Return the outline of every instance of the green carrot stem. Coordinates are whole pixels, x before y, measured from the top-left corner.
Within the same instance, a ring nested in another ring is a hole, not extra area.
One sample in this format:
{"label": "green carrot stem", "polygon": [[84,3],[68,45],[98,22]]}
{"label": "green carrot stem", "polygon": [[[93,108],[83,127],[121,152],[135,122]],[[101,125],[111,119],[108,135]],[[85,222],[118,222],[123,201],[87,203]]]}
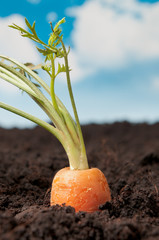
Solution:
{"label": "green carrot stem", "polygon": [[2,102],[0,102],[0,108],[2,108],[14,113],[31,121],[41,126],[50,132],[60,141],[61,141],[62,137],[61,132],[56,128],[42,120],[30,114],[18,109],[14,107],[9,105]]}
{"label": "green carrot stem", "polygon": [[60,39],[64,53],[64,56],[66,71],[67,84],[68,88],[70,97],[72,106],[73,109],[76,122],[79,136],[81,147],[81,156],[82,156],[80,161],[84,161],[87,162],[87,168],[89,168],[88,166],[88,162],[86,152],[83,136],[80,124],[78,115],[76,107],[74,98],[73,94],[72,89],[70,78],[69,68],[68,64],[68,60],[67,55],[68,55],[64,44],[61,38],[57,36]]}
{"label": "green carrot stem", "polygon": [[[50,88],[37,74],[24,64],[22,64],[15,60],[1,55],[0,56],[3,60],[6,60],[12,63],[15,67],[8,66],[8,65],[0,61],[0,77],[23,90],[37,103],[48,116],[55,126],[53,126],[30,114],[4,103],[0,102],[0,107],[19,115],[36,123],[44,128],[56,136],[63,146],[68,156],[71,169],[88,169],[88,164],[84,142],[82,132],[80,125],[71,85],[70,78],[68,62],[68,51],[67,53],[63,42],[61,33],[60,24],[64,23],[66,19],[62,18],[56,25],[53,31],[53,35],[50,36],[48,44],[46,44],[40,40],[36,33],[35,28],[35,21],[32,26],[31,26],[27,19],[25,19],[26,24],[29,29],[32,33],[14,24],[11,27],[21,32],[22,37],[27,37],[36,42],[42,45],[44,49],[37,48],[37,50],[45,56],[45,61],[51,60],[51,66],[44,66],[43,69],[48,72],[51,79]],[[66,108],[60,100],[55,94],[55,88],[54,90],[55,80],[56,76],[62,72],[66,72],[67,84],[72,106],[74,113],[76,123],[74,121],[69,113]],[[24,75],[26,73],[32,78],[51,96],[51,100],[46,97],[33,82]],[[58,65],[58,69],[55,74],[55,64],[54,62],[56,57],[64,58],[65,65]],[[60,44],[63,47],[56,47]]]}

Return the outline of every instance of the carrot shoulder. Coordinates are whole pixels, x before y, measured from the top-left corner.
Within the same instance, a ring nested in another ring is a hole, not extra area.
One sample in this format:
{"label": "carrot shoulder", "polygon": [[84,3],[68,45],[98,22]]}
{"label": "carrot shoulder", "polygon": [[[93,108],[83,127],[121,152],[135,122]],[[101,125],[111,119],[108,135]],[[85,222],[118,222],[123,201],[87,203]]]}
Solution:
{"label": "carrot shoulder", "polygon": [[106,202],[111,200],[111,196],[109,187],[106,179],[104,175],[98,168],[94,168],[83,170],[72,170],[68,167],[62,169],[58,171],[54,178],[52,185],[51,196],[51,206],[57,204],[62,205],[64,202],[67,206],[69,205],[75,208],[76,212],[80,211],[93,212],[99,210],[99,205],[103,204]]}

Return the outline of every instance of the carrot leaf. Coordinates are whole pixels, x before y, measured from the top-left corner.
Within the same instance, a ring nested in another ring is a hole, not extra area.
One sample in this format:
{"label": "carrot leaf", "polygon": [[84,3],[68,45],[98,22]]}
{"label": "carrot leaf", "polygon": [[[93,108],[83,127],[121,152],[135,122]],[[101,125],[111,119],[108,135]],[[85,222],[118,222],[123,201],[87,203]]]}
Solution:
{"label": "carrot leaf", "polygon": [[[38,35],[35,28],[35,20],[32,26],[26,18],[25,21],[28,30],[25,29],[15,24],[10,25],[10,27],[20,32],[22,37],[26,37],[37,43],[38,42],[37,51],[45,57],[44,64],[40,64],[36,66],[34,64],[30,63],[23,64],[11,58],[0,55],[0,77],[6,81],[16,86],[29,95],[41,108],[48,116],[52,122],[53,126],[34,116],[19,109],[13,107],[4,103],[0,102],[0,107],[26,118],[43,127],[57,137],[63,146],[68,156],[71,169],[87,169],[88,165],[85,147],[74,98],[71,85],[70,76],[70,70],[68,63],[68,56],[70,49],[66,50],[63,40],[61,25],[65,23],[65,18],[64,18],[57,22],[54,29],[51,22],[51,33],[47,43],[41,40]],[[65,73],[66,75],[67,84],[75,119],[74,121],[67,109],[55,93],[55,80],[58,74]],[[50,77],[50,85],[46,84],[45,81],[38,76],[37,69],[42,69],[48,73]],[[61,64],[57,62],[59,58],[64,58],[64,63]],[[45,90],[50,96],[46,97],[42,90]]]}

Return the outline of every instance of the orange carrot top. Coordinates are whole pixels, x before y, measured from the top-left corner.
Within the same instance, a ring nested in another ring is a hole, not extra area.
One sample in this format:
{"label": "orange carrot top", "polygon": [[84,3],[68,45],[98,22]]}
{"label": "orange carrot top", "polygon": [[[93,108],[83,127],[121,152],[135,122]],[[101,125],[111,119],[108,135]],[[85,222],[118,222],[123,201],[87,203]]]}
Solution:
{"label": "orange carrot top", "polygon": [[110,192],[108,184],[106,179],[103,173],[97,168],[93,168],[85,170],[71,170],[68,168],[64,168],[57,172],[54,178],[51,191],[51,205],[59,204],[60,205],[64,204],[74,207],[77,212],[80,211],[93,212],[99,210],[99,205],[103,204],[106,202],[111,200]]}

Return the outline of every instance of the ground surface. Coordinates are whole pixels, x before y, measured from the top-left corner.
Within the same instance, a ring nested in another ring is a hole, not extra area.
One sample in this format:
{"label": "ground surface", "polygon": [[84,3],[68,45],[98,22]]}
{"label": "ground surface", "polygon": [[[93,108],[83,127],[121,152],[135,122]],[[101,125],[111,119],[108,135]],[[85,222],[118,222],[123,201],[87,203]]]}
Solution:
{"label": "ground surface", "polygon": [[51,182],[53,177],[58,170],[68,165],[67,158],[60,144],[48,133],[44,130],[38,127],[31,130],[24,130],[12,129],[10,130],[0,129],[0,237],[1,240],[33,240],[70,239],[74,240],[79,239],[98,239],[121,240],[137,240],[142,239],[146,240],[159,239],[159,124],[152,125],[142,124],[133,125],[126,122],[124,123],[117,123],[110,125],[88,125],[83,127],[83,131],[86,144],[90,167],[99,167],[104,173],[109,183],[112,195],[112,201],[100,207],[101,211],[89,214],[83,212],[79,213],[75,213],[73,208],[67,207],[50,207],[49,203]]}

